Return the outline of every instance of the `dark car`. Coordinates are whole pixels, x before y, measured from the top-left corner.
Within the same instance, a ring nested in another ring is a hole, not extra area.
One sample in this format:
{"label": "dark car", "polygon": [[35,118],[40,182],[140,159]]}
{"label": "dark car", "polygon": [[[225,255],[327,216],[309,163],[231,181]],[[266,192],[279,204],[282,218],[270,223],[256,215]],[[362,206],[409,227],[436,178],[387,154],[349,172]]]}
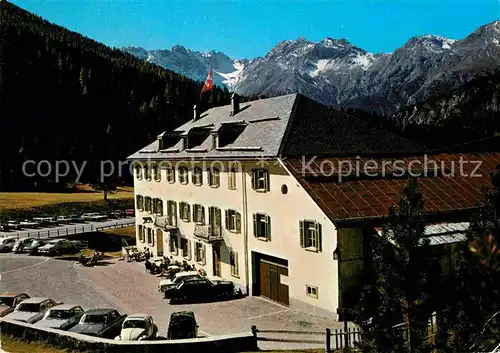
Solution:
{"label": "dark car", "polygon": [[94,309],[86,312],[81,318],[78,324],[68,331],[83,334],[98,337],[114,339],[119,333],[120,335],[121,327],[127,315],[120,315],[118,311],[114,309]]}
{"label": "dark car", "polygon": [[22,293],[1,293],[0,296],[0,317],[2,317],[12,313],[17,305],[26,299],[30,298],[28,294]]}
{"label": "dark car", "polygon": [[165,298],[173,300],[201,300],[212,299],[224,296],[229,296],[234,294],[235,290],[234,284],[230,281],[216,280],[213,281],[208,278],[193,278],[189,279],[186,279],[176,286],[165,289]]}
{"label": "dark car", "polygon": [[198,330],[198,325],[196,321],[194,313],[191,311],[184,311],[180,312],[176,312],[171,314],[167,335],[167,339],[181,339],[196,338]]}
{"label": "dark car", "polygon": [[33,254],[37,253],[39,248],[45,245],[46,243],[46,242],[42,240],[36,239],[29,244],[24,246],[24,247],[23,251],[26,252]]}

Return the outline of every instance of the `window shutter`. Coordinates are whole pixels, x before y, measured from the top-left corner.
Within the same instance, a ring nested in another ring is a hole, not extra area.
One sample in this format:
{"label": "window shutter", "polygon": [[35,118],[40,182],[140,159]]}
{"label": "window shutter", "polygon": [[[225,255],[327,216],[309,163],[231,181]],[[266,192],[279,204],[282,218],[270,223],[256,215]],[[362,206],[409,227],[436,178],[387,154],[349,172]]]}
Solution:
{"label": "window shutter", "polygon": [[300,233],[300,246],[303,248],[305,248],[305,228],[304,221],[299,221]]}
{"label": "window shutter", "polygon": [[202,262],[205,266],[206,262],[206,247],[203,243],[202,248]]}
{"label": "window shutter", "polygon": [[269,184],[271,183],[269,183],[270,179],[269,172],[267,171],[264,172],[265,190],[268,191],[270,190]]}
{"label": "window shutter", "polygon": [[257,215],[255,214],[253,214],[253,225],[254,233],[254,237],[258,237],[257,224]]}
{"label": "window shutter", "polygon": [[182,218],[183,202],[180,202],[179,205],[179,218],[183,219]]}
{"label": "window shutter", "polygon": [[205,207],[203,206],[201,206],[202,220],[201,219],[203,225],[204,223],[205,225]]}
{"label": "window shutter", "polygon": [[177,202],[173,201],[172,206],[173,204],[173,226],[177,226]]}
{"label": "window shutter", "polygon": [[266,237],[270,242],[271,238],[271,220],[270,216],[266,216]]}
{"label": "window shutter", "polygon": [[159,215],[162,216],[163,216],[163,202],[160,198],[159,200]]}
{"label": "window shutter", "polygon": [[218,208],[216,208],[216,224],[219,228],[222,224],[221,219],[221,210]]}
{"label": "window shutter", "polygon": [[197,210],[199,206],[196,204],[193,205],[192,221],[195,222],[196,222],[196,220]]}
{"label": "window shutter", "polygon": [[195,184],[196,184],[196,170],[194,170],[191,175],[192,179],[192,183]]}
{"label": "window shutter", "polygon": [[241,215],[238,211],[236,214],[236,229],[237,233],[241,233]]}
{"label": "window shutter", "polygon": [[318,222],[315,223],[315,228],[317,240],[317,248],[318,252],[322,252],[322,227],[320,223]]}
{"label": "window shutter", "polygon": [[191,218],[191,205],[187,203],[186,204],[187,215],[186,216],[187,222],[189,222]]}
{"label": "window shutter", "polygon": [[208,213],[209,217],[208,216],[209,223],[208,221],[209,225],[213,225],[214,224],[213,215],[214,217],[213,212],[213,207],[209,207],[208,209]]}
{"label": "window shutter", "polygon": [[155,241],[156,233],[154,230],[151,230],[151,245],[153,246],[155,245]]}
{"label": "window shutter", "polygon": [[226,209],[225,212],[225,227],[228,231],[229,229],[229,210]]}
{"label": "window shutter", "polygon": [[256,190],[257,189],[256,185],[257,179],[256,170],[252,170],[251,173],[251,179],[252,185],[252,189]]}

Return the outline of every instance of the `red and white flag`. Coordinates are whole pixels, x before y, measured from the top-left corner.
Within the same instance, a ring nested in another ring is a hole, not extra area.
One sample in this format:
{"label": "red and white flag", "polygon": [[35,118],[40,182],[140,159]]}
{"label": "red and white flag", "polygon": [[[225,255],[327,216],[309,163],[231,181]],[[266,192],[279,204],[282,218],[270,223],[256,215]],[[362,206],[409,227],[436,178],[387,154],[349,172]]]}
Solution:
{"label": "red and white flag", "polygon": [[202,93],[206,91],[208,91],[212,89],[214,85],[213,77],[213,73],[212,68],[211,66],[209,73],[207,77],[204,85],[201,92]]}

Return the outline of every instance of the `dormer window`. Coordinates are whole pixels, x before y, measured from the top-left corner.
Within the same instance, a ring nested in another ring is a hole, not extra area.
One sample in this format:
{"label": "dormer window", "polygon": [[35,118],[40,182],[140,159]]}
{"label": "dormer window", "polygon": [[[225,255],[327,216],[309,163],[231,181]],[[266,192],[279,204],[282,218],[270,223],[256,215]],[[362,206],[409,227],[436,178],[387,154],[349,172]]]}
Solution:
{"label": "dormer window", "polygon": [[233,144],[236,140],[243,132],[246,126],[246,121],[235,121],[233,122],[227,122],[222,124],[218,131],[217,136],[217,148],[224,147]]}

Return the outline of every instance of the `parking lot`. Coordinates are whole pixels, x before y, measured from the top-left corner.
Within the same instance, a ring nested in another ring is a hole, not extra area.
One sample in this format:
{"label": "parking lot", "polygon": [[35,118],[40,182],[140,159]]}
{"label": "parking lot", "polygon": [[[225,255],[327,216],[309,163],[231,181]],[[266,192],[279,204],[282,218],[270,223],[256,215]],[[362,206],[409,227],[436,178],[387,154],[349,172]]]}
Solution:
{"label": "parking lot", "polygon": [[[171,312],[189,310],[194,312],[200,327],[200,335],[216,335],[232,333],[248,332],[253,324],[262,329],[273,329],[307,331],[322,331],[327,327],[334,329],[343,326],[338,322],[292,311],[282,306],[257,297],[249,297],[219,302],[170,305],[157,291],[158,277],[145,272],[144,264],[140,263],[111,260],[95,267],[82,267],[72,261],[58,260],[49,258],[10,254],[2,254],[0,257],[1,265],[0,291],[21,291],[33,296],[45,296],[68,303],[80,304],[86,309],[108,307],[116,308],[124,314],[143,313],[152,315],[159,328],[159,335],[165,335]],[[260,349],[325,347],[323,345],[269,342],[259,342]],[[295,339],[321,339],[321,337],[304,334],[287,337]]]}
{"label": "parking lot", "polygon": [[100,228],[109,228],[135,224],[135,217],[125,217],[127,218],[112,219],[101,221],[87,221],[80,223],[61,224],[54,226],[43,226],[33,229],[12,230],[7,232],[0,231],[0,238],[11,237],[20,238],[29,236],[42,239],[47,238],[77,234],[94,231]]}

